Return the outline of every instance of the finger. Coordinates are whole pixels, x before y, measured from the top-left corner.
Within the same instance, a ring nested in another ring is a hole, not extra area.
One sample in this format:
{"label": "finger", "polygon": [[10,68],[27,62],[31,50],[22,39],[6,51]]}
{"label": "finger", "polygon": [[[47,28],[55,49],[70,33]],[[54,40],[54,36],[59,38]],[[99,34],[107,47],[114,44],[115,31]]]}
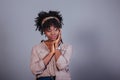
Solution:
{"label": "finger", "polygon": [[60,40],[61,35],[60,33],[58,37]]}
{"label": "finger", "polygon": [[57,39],[54,41],[58,41],[59,40],[59,36],[60,36],[58,33]]}
{"label": "finger", "polygon": [[61,39],[61,32],[59,35],[59,39]]}
{"label": "finger", "polygon": [[60,30],[60,35],[61,33],[61,28]]}
{"label": "finger", "polygon": [[61,35],[59,33],[57,41],[59,41],[61,39]]}
{"label": "finger", "polygon": [[54,45],[56,41],[52,41],[53,46]]}

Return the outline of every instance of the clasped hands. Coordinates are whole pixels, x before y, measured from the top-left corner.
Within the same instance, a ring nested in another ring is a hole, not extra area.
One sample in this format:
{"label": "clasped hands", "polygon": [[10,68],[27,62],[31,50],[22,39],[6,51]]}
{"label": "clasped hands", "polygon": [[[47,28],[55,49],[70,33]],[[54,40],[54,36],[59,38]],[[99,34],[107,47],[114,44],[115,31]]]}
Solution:
{"label": "clasped hands", "polygon": [[56,40],[52,42],[51,46],[51,50],[50,50],[52,54],[56,54],[54,53],[58,50],[56,50],[58,47],[61,41],[61,34],[59,34],[57,39]]}

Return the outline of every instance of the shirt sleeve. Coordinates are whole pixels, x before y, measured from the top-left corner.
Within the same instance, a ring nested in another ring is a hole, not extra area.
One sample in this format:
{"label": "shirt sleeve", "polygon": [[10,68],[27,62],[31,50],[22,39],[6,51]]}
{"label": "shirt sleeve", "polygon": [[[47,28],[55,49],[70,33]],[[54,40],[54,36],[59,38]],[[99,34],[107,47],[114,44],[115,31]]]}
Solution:
{"label": "shirt sleeve", "polygon": [[72,52],[72,46],[71,45],[67,46],[67,47],[64,51],[60,51],[62,52],[56,63],[59,70],[61,70],[67,68],[69,65]]}
{"label": "shirt sleeve", "polygon": [[45,67],[45,65],[43,61],[38,55],[35,47],[33,47],[31,53],[31,57],[30,66],[31,70],[34,75],[39,74],[40,74],[44,71]]}

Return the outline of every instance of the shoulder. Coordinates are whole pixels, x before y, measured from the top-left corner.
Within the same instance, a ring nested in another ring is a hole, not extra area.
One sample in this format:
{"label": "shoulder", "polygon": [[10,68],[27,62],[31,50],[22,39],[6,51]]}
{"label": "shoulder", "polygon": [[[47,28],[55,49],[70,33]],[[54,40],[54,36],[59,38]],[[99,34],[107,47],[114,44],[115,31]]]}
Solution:
{"label": "shoulder", "polygon": [[68,43],[63,43],[61,46],[62,48],[67,49],[72,49],[72,45]]}
{"label": "shoulder", "polygon": [[35,44],[32,48],[32,50],[39,50],[44,47],[43,44],[43,42],[38,43],[40,44]]}

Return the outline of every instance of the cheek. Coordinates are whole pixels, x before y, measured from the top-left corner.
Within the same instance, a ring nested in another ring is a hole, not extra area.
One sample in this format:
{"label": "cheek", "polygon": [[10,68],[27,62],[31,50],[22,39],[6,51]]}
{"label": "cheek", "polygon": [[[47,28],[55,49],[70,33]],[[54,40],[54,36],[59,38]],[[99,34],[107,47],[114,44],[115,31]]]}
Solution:
{"label": "cheek", "polygon": [[57,31],[56,34],[59,34],[60,32],[61,31]]}
{"label": "cheek", "polygon": [[48,33],[44,35],[48,36],[46,37],[49,37],[49,34]]}

